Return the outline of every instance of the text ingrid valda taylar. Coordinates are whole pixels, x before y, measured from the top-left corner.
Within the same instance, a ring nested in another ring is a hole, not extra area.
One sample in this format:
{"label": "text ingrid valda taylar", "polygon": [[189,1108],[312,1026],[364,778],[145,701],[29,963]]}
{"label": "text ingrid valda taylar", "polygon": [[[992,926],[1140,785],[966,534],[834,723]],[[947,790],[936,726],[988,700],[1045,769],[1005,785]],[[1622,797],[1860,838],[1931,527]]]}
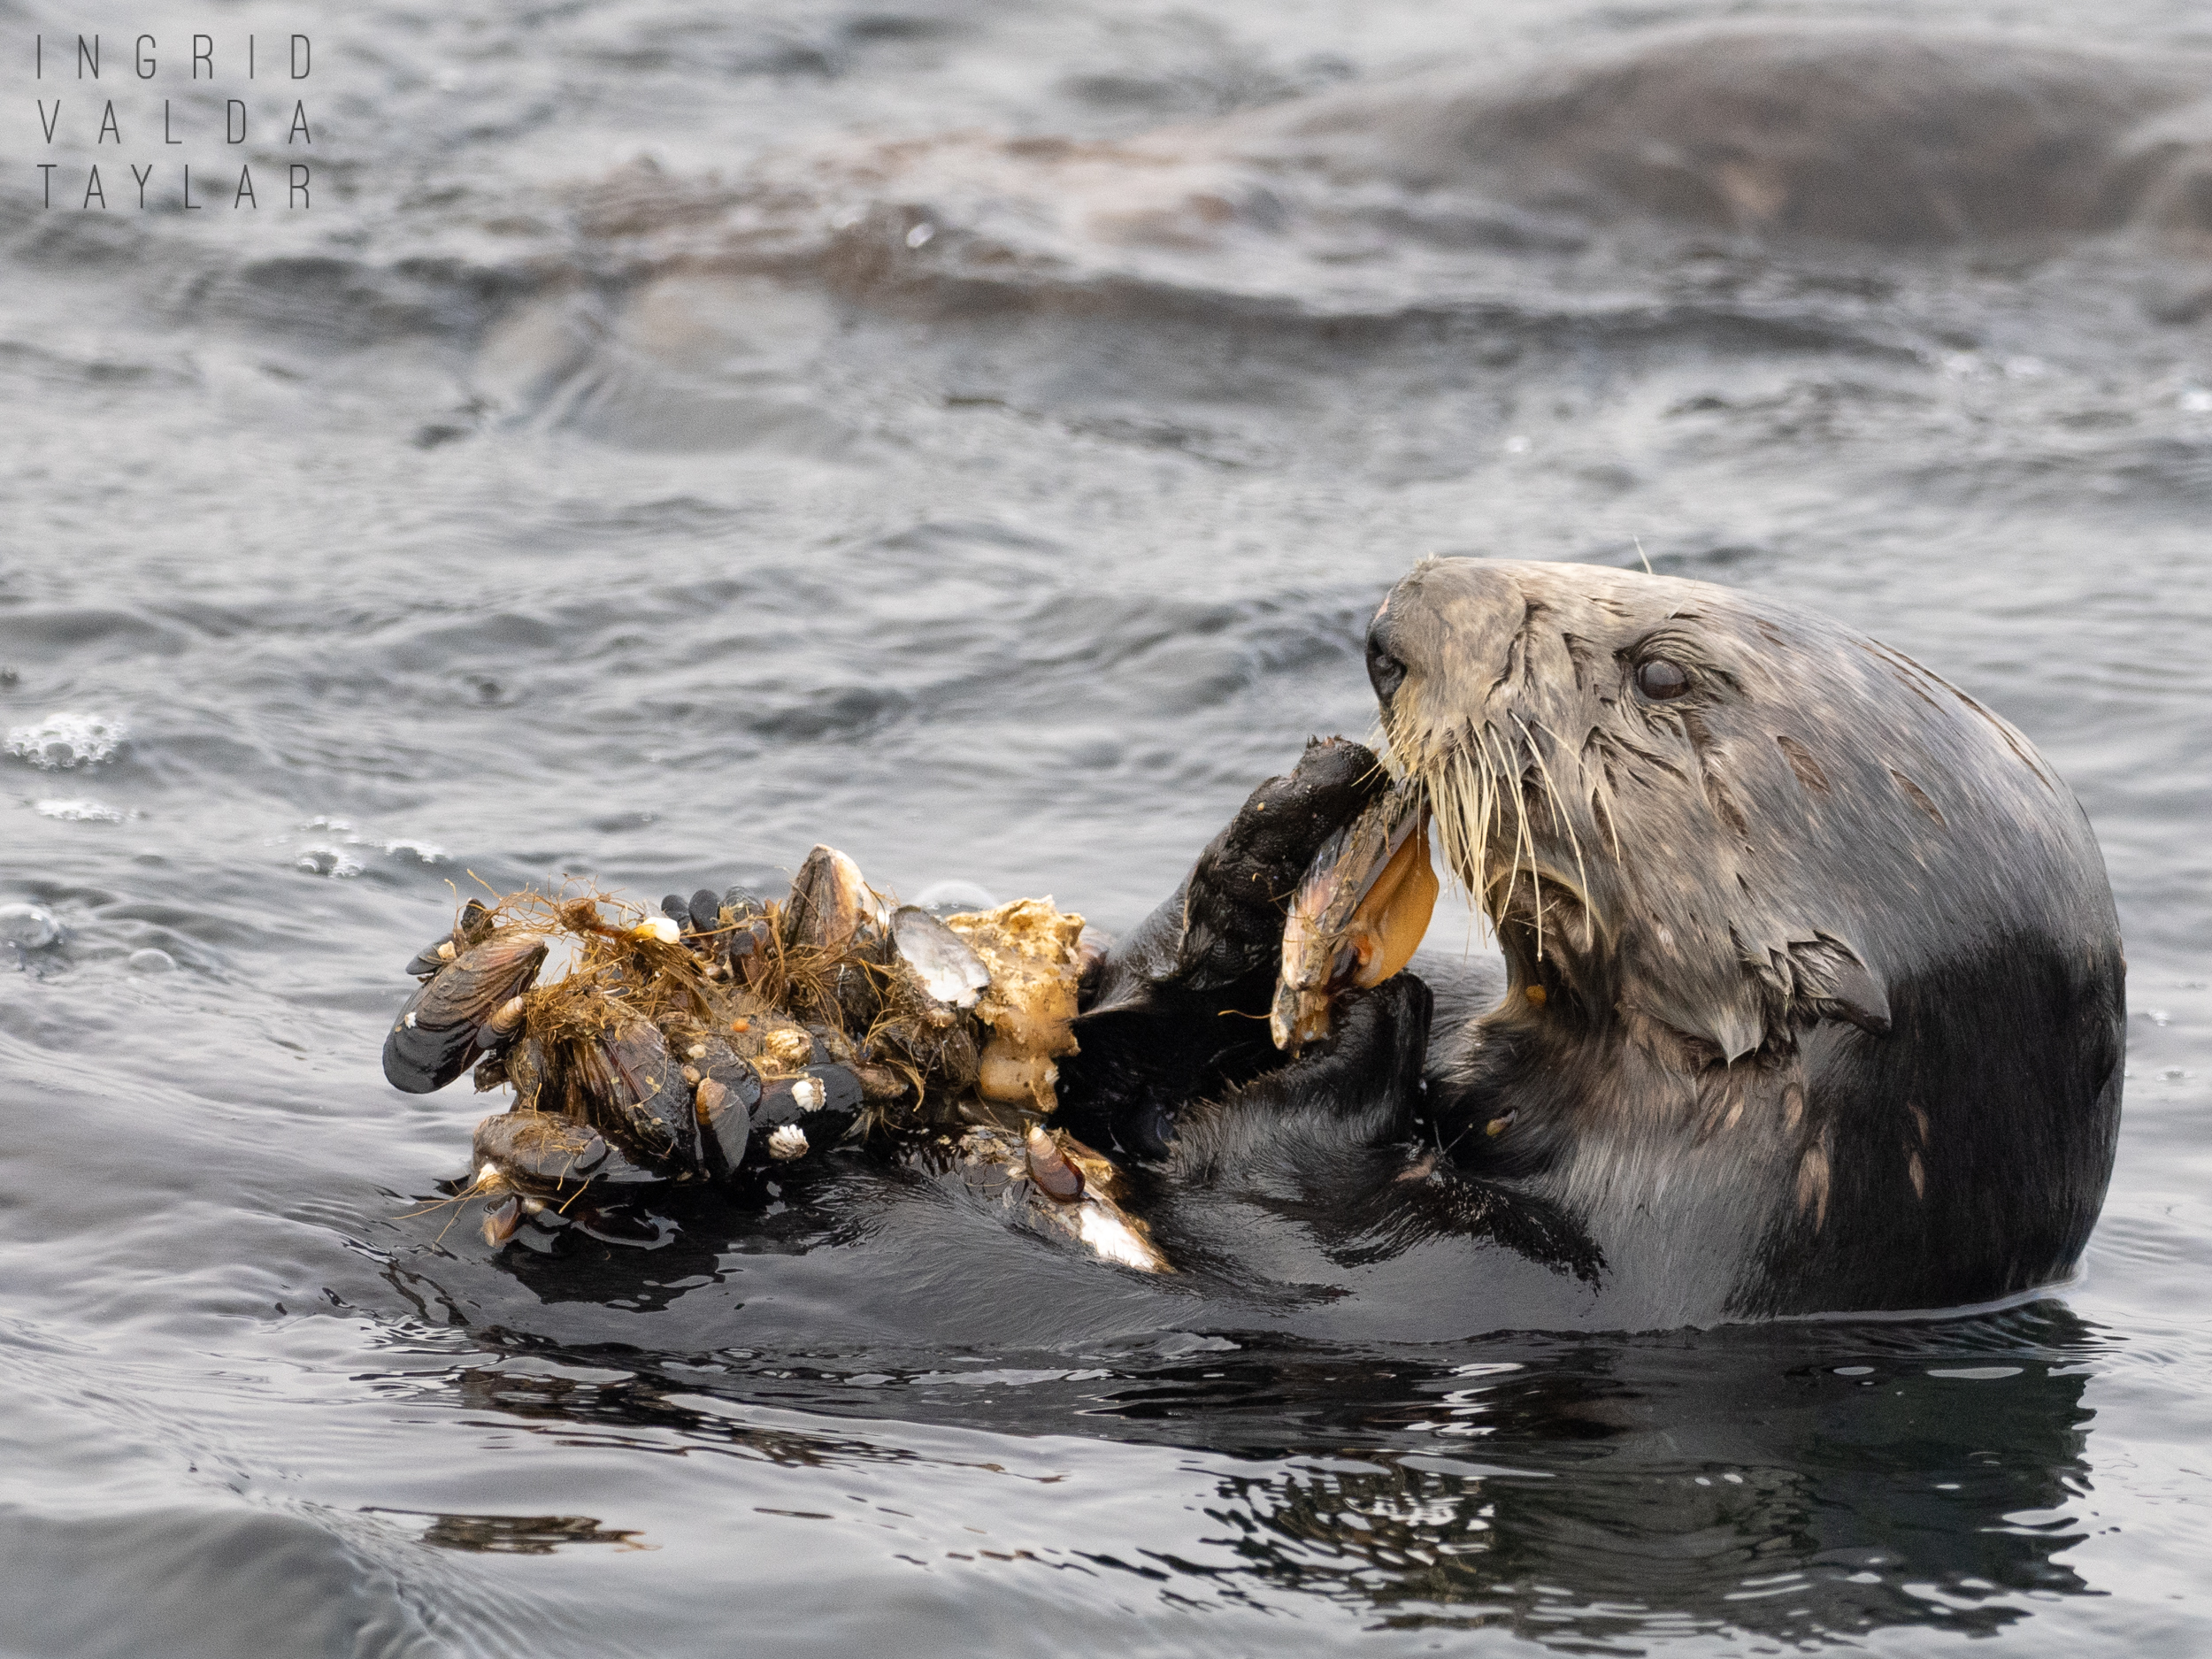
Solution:
{"label": "text ingrid valda taylar", "polygon": [[[307,35],[189,35],[187,50],[166,50],[152,34],[131,36],[127,54],[115,51],[121,36],[102,35],[34,35],[32,58],[40,131],[46,146],[82,158],[37,162],[37,187],[43,207],[104,211],[114,209],[311,208],[313,182],[310,157],[315,132],[303,94],[313,70],[313,43]],[[243,147],[262,158],[263,178],[257,180]],[[273,164],[266,153],[280,143],[288,159]]]}

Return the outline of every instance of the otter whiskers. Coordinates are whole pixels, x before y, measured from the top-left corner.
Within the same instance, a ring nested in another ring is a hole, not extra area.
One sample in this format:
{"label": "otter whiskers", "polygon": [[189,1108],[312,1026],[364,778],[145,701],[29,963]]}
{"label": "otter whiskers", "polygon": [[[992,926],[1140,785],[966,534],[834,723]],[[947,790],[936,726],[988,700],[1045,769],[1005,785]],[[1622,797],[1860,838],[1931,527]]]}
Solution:
{"label": "otter whiskers", "polygon": [[1539,795],[1548,805],[1552,826],[1565,841],[1576,871],[1572,880],[1553,878],[1571,891],[1581,908],[1585,949],[1595,944],[1595,918],[1590,903],[1587,859],[1568,798],[1574,790],[1590,790],[1593,819],[1601,817],[1617,861],[1621,853],[1613,813],[1597,803],[1590,772],[1575,756],[1572,777],[1563,785],[1537,734],[1548,736],[1563,766],[1570,749],[1542,720],[1507,712],[1508,726],[1488,720],[1463,726],[1440,741],[1409,742],[1386,714],[1378,738],[1394,771],[1421,785],[1448,864],[1494,930],[1509,910],[1525,867],[1531,884],[1537,958],[1543,958],[1550,905],[1544,889],[1544,863],[1537,849],[1531,797]]}

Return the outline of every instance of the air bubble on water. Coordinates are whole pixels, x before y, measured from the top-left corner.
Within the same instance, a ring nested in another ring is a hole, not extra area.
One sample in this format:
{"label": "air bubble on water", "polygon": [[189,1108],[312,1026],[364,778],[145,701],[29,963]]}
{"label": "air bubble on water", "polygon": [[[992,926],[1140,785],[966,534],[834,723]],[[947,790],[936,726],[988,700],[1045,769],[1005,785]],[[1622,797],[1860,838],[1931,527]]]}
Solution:
{"label": "air bubble on water", "polygon": [[391,855],[409,856],[424,864],[434,864],[446,861],[445,850],[434,843],[407,838],[396,838],[382,842],[383,850]]}
{"label": "air bubble on water", "polygon": [[61,938],[62,929],[58,918],[43,907],[25,901],[0,904],[0,943],[11,944],[23,949],[41,949],[54,943]]}
{"label": "air bubble on water", "polygon": [[90,800],[50,798],[34,801],[34,808],[42,816],[64,822],[119,823],[125,820],[125,812]]}
{"label": "air bubble on water", "polygon": [[1532,442],[1527,436],[1521,434],[1513,434],[1505,439],[1502,447],[1504,452],[1509,455],[1520,455],[1527,453],[1532,447]]}
{"label": "air bubble on water", "polygon": [[996,902],[988,891],[974,882],[956,879],[949,879],[933,883],[921,889],[911,902],[915,906],[938,917],[994,909]]}
{"label": "air bubble on water", "polygon": [[124,723],[113,717],[64,711],[54,713],[37,724],[10,729],[5,741],[5,752],[44,771],[63,770],[99,764],[110,758],[127,734]]}
{"label": "air bubble on water", "polygon": [[2019,380],[2035,380],[2046,377],[2049,372],[2048,365],[2039,359],[2031,356],[2016,356],[2005,359],[2001,369],[2007,378]]}
{"label": "air bubble on water", "polygon": [[2145,1016],[2156,1026],[2167,1026],[2170,1022],[2170,1011],[2162,1009],[2151,1009],[2145,1010]]}
{"label": "air bubble on water", "polygon": [[143,973],[158,973],[170,972],[176,967],[175,960],[166,952],[156,948],[145,948],[131,952],[126,960],[127,968],[134,972]]}
{"label": "air bubble on water", "polygon": [[2192,387],[2184,389],[2179,395],[2177,404],[2182,412],[2194,414],[2212,414],[2212,389]]}
{"label": "air bubble on water", "polygon": [[329,815],[318,815],[302,826],[308,829],[342,833],[353,831],[354,826],[349,821]]}
{"label": "air bubble on water", "polygon": [[294,861],[294,868],[303,872],[337,879],[349,878],[360,874],[365,867],[361,861],[340,847],[317,846],[303,849]]}
{"label": "air bubble on water", "polygon": [[935,234],[934,226],[926,221],[917,225],[910,230],[905,238],[906,245],[910,249],[918,250],[933,239]]}

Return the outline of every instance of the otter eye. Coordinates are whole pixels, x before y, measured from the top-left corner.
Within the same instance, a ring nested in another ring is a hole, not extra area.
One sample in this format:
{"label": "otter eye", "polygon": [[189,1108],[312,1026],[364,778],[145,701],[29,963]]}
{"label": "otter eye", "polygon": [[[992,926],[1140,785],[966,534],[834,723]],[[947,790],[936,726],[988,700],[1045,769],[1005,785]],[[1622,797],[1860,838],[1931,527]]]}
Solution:
{"label": "otter eye", "polygon": [[1667,658],[1652,658],[1640,665],[1636,673],[1637,686],[1645,696],[1655,701],[1664,701],[1678,697],[1689,688],[1690,676],[1680,665]]}

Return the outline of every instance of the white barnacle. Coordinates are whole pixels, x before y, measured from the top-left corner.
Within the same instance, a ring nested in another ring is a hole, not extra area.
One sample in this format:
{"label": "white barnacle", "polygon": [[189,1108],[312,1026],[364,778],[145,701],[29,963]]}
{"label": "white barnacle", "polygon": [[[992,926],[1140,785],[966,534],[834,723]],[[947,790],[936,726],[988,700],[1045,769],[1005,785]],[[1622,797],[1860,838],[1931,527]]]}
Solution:
{"label": "white barnacle", "polygon": [[[826,1088],[820,1079],[808,1075],[796,1080],[792,1087],[792,1099],[801,1110],[810,1112],[820,1109],[826,1102]],[[800,1150],[804,1151],[804,1136],[801,1134]],[[794,1126],[792,1133],[800,1133]]]}
{"label": "white barnacle", "polygon": [[789,1161],[804,1156],[809,1149],[809,1141],[804,1131],[795,1125],[787,1124],[774,1127],[768,1138],[768,1151],[772,1158],[780,1161]]}

